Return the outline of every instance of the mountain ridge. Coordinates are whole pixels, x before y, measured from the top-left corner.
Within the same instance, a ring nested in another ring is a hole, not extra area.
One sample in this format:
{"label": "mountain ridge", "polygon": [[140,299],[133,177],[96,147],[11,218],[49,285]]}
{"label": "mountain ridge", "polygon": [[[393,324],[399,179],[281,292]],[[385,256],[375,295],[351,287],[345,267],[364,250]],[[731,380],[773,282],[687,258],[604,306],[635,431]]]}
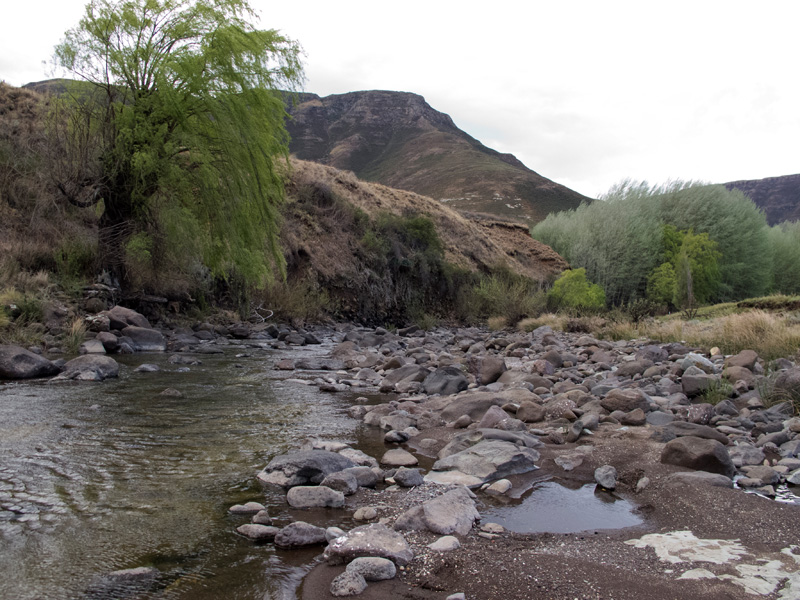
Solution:
{"label": "mountain ridge", "polygon": [[590,199],[535,172],[512,155],[493,150],[457,127],[450,116],[431,107],[421,95],[409,92],[370,90],[325,96],[307,93],[298,95],[288,108],[292,118],[286,123],[292,140],[289,149],[298,159],[307,160],[354,172],[359,178],[418,193],[449,203],[453,208],[475,212],[484,212],[508,218],[539,221],[551,212],[573,208]]}
{"label": "mountain ridge", "polygon": [[755,180],[742,180],[730,182],[723,184],[728,190],[737,189],[746,195],[765,212],[768,224],[772,226],[784,221],[800,221],[800,174],[788,175],[764,178]]}

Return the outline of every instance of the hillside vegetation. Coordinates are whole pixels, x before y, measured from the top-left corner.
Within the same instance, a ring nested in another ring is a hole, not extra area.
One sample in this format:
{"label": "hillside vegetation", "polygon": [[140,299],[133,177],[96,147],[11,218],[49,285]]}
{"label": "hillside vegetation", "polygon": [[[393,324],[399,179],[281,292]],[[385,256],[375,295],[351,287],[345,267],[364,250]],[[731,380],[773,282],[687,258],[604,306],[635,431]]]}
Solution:
{"label": "hillside vegetation", "polygon": [[[125,292],[131,303],[144,296],[162,297],[185,310],[198,310],[219,302],[248,314],[250,306],[262,305],[284,317],[305,320],[330,316],[401,325],[441,318],[475,321],[502,312],[517,318],[539,314],[542,295],[534,295],[569,266],[556,252],[531,238],[526,227],[490,218],[467,218],[439,202],[414,193],[360,181],[350,172],[294,159],[282,168],[287,200],[280,206],[280,247],[286,262],[287,280],[275,277],[266,288],[249,285],[234,272],[227,278],[215,276],[196,251],[196,244],[179,236],[163,241],[165,252],[145,252],[135,243],[127,245],[123,264],[129,286]],[[51,96],[0,84],[0,287],[6,291],[6,303],[18,305],[23,298],[43,292],[29,287],[31,277],[39,272],[42,287],[54,290],[53,284],[78,298],[82,286],[99,276],[98,227],[102,206],[80,208],[58,201],[56,164],[60,153],[57,140],[47,131]]]}

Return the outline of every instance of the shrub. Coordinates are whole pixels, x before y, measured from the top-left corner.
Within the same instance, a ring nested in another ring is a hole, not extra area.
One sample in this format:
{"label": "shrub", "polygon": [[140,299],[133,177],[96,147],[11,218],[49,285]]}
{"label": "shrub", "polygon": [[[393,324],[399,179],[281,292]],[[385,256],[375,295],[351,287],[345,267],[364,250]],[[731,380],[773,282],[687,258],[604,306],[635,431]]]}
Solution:
{"label": "shrub", "polygon": [[602,309],[605,305],[605,295],[601,287],[588,281],[586,277],[586,269],[581,268],[566,271],[556,280],[547,295],[550,306],[557,308],[563,307],[576,309],[595,310]]}

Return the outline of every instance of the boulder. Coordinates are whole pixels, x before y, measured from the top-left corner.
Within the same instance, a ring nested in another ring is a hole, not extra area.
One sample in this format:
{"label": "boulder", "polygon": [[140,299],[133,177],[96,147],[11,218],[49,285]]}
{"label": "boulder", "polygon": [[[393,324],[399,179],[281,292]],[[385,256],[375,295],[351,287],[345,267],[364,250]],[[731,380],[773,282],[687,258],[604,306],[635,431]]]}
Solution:
{"label": "boulder", "polygon": [[380,557],[392,560],[397,566],[403,566],[409,563],[413,557],[413,551],[403,536],[397,532],[380,523],[374,523],[357,527],[351,530],[344,536],[332,540],[324,552],[324,557],[328,564],[334,565],[348,562],[359,557]]}
{"label": "boulder", "polygon": [[707,439],[713,439],[725,445],[729,445],[729,440],[728,436],[720,432],[715,428],[708,426],[689,422],[673,421],[665,426],[666,430],[672,433],[677,437],[692,436]]}
{"label": "boulder", "polygon": [[331,582],[329,590],[331,595],[335,597],[347,597],[360,595],[367,587],[367,583],[364,577],[359,573],[346,570],[334,578]]}
{"label": "boulder", "polygon": [[600,404],[602,408],[610,412],[619,411],[628,413],[638,408],[646,412],[649,410],[649,401],[642,391],[635,389],[622,389],[616,388],[611,390],[601,399]]}
{"label": "boulder", "polygon": [[342,493],[346,496],[352,495],[358,490],[359,484],[358,479],[354,473],[348,470],[343,470],[327,475],[320,485]]}
{"label": "boulder", "polygon": [[725,359],[724,364],[725,368],[732,367],[739,367],[747,369],[752,372],[758,359],[757,353],[752,350],[743,350],[735,355],[729,357]]}
{"label": "boulder", "polygon": [[68,361],[64,366],[62,373],[50,381],[65,380],[94,381],[101,381],[110,378],[118,377],[119,371],[119,364],[113,359],[105,355],[87,354]]}
{"label": "boulder", "polygon": [[511,475],[528,472],[538,468],[534,463],[541,457],[535,449],[520,447],[507,441],[493,440],[484,440],[467,449],[436,461],[433,466],[433,470],[438,471],[456,470],[478,478],[485,482],[497,479],[505,478]]}
{"label": "boulder", "polygon": [[366,581],[371,582],[391,579],[396,576],[396,568],[395,563],[386,558],[378,557],[359,557],[352,560],[346,567],[346,571],[359,573]]}
{"label": "boulder", "polygon": [[776,396],[796,399],[800,397],[800,367],[794,367],[780,373],[776,378],[773,390]]}
{"label": "boulder", "polygon": [[474,521],[480,519],[480,515],[475,507],[475,503],[470,492],[466,488],[460,487],[427,501],[422,504],[422,520],[428,530],[443,535],[455,533],[462,535],[467,535],[471,529]]}
{"label": "boulder", "polygon": [[301,485],[318,484],[329,474],[356,466],[353,462],[340,454],[323,450],[309,450],[290,453],[273,458],[268,465],[257,475],[258,479],[264,483],[273,484],[288,488]]}
{"label": "boulder", "polygon": [[615,490],[617,483],[617,471],[612,465],[605,465],[596,469],[594,473],[594,477],[597,484],[603,488],[609,490]]}
{"label": "boulder", "polygon": [[280,529],[275,536],[274,540],[276,547],[287,548],[295,548],[327,543],[326,530],[302,521],[296,521]]}
{"label": "boulder", "polygon": [[731,478],[735,475],[736,469],[725,447],[719,441],[690,436],[673,439],[665,445],[661,455],[661,463],[670,464],[687,468],[721,474]]}
{"label": "boulder", "polygon": [[445,395],[452,395],[467,389],[468,385],[468,380],[460,369],[452,366],[437,369],[429,374],[422,382],[422,387],[427,395],[432,395],[436,394]]}
{"label": "boulder", "polygon": [[330,507],[335,508],[342,507],[345,501],[343,493],[332,489],[328,487],[320,485],[321,486],[297,486],[290,488],[287,494],[287,501],[290,506],[301,509]]}
{"label": "boulder", "polygon": [[141,352],[154,352],[166,350],[166,341],[163,335],[159,331],[152,329],[134,326],[127,326],[121,330],[122,335],[131,339],[135,350]]}
{"label": "boulder", "polygon": [[544,420],[545,414],[545,410],[543,406],[531,401],[524,401],[519,407],[516,414],[516,417],[526,423],[535,423]]}
{"label": "boulder", "polygon": [[110,309],[99,314],[108,317],[110,329],[121,330],[128,326],[132,326],[151,329],[152,327],[146,317],[134,310],[117,305]]}
{"label": "boulder", "polygon": [[59,372],[59,368],[50,361],[19,346],[13,345],[0,345],[0,379],[23,379],[52,376]]}
{"label": "boulder", "polygon": [[700,369],[695,369],[690,372],[689,370],[681,377],[681,385],[683,393],[690,398],[701,394],[718,384],[719,379],[717,376],[700,372],[696,372]]}
{"label": "boulder", "polygon": [[280,530],[279,528],[272,526],[261,524],[249,523],[237,527],[236,531],[240,534],[250,539],[257,541],[273,541]]}
{"label": "boulder", "polygon": [[508,371],[504,358],[493,356],[471,355],[467,361],[467,367],[469,372],[476,377],[476,382],[480,385],[487,385],[496,382],[505,371]]}
{"label": "boulder", "polygon": [[393,477],[396,483],[402,487],[413,487],[421,485],[424,483],[424,479],[419,469],[408,469],[404,467],[400,467],[395,473]]}
{"label": "boulder", "polygon": [[414,455],[403,449],[397,448],[398,449],[387,450],[380,460],[381,464],[397,467],[408,467],[418,464],[418,460]]}

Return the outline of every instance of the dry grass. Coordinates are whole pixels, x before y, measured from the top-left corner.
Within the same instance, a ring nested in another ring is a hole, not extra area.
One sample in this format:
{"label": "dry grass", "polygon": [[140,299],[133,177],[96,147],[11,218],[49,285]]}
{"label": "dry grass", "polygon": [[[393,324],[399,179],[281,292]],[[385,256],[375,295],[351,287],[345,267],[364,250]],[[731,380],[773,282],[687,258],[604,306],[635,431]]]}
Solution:
{"label": "dry grass", "polygon": [[84,320],[80,318],[75,318],[72,322],[70,328],[65,334],[63,340],[63,350],[69,354],[78,354],[79,351],[82,344],[85,340],[87,328]]}
{"label": "dry grass", "polygon": [[545,313],[538,317],[523,319],[517,324],[517,328],[526,332],[531,332],[541,326],[548,326],[555,330],[564,331],[569,318],[565,315],[550,313]]}
{"label": "dry grass", "polygon": [[499,331],[508,328],[508,321],[505,317],[501,316],[496,316],[488,318],[487,323],[488,328],[492,331]]}

